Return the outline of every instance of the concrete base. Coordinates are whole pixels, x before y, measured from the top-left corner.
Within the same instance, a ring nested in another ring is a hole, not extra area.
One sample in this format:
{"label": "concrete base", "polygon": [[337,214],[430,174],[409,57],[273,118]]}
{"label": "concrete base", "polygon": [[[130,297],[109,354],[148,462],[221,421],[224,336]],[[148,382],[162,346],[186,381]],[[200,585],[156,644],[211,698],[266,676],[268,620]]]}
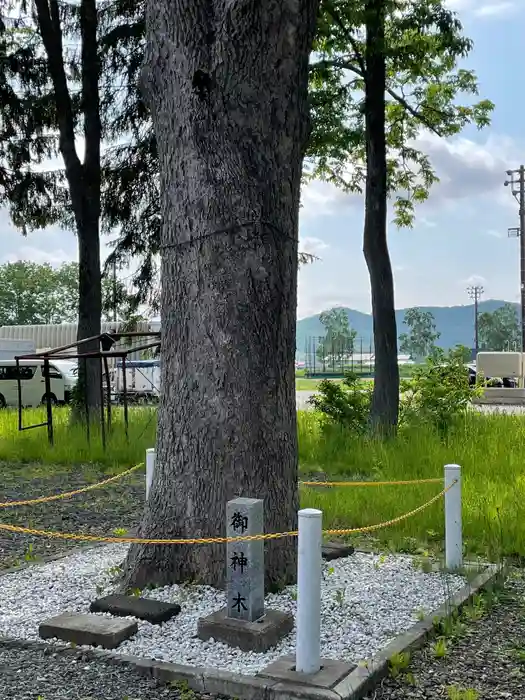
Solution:
{"label": "concrete base", "polygon": [[474,399],[474,403],[479,404],[500,404],[521,405],[525,405],[525,389],[521,388],[507,388],[485,387],[483,397],[477,397]]}
{"label": "concrete base", "polygon": [[48,619],[39,625],[39,636],[43,639],[57,638],[61,640],[71,642],[79,645],[100,646],[106,649],[114,649],[123,641],[136,634],[138,629],[137,622],[123,619],[117,619],[89,614],[65,613],[56,617]]}
{"label": "concrete base", "polygon": [[212,638],[216,640],[245,651],[252,651],[261,654],[276,645],[278,641],[293,630],[294,620],[291,614],[269,609],[266,609],[264,617],[257,621],[251,622],[239,620],[227,617],[228,610],[225,608],[215,613],[199,620],[197,634],[199,638],[205,641]]}
{"label": "concrete base", "polygon": [[99,612],[106,612],[116,616],[130,616],[147,621],[153,624],[160,624],[170,619],[180,613],[181,609],[180,605],[158,601],[153,599],[148,599],[135,596],[130,596],[115,594],[98,599],[91,603],[90,610],[92,613]]}
{"label": "concrete base", "polygon": [[355,664],[328,659],[321,659],[321,669],[316,673],[310,674],[298,673],[295,669],[296,657],[291,655],[287,655],[280,658],[271,664],[258,674],[258,676],[296,684],[302,684],[319,688],[331,689],[356,668]]}
{"label": "concrete base", "polygon": [[328,542],[322,545],[322,557],[325,561],[329,561],[340,558],[346,557],[352,555],[355,551],[353,546],[347,544],[335,542]]}

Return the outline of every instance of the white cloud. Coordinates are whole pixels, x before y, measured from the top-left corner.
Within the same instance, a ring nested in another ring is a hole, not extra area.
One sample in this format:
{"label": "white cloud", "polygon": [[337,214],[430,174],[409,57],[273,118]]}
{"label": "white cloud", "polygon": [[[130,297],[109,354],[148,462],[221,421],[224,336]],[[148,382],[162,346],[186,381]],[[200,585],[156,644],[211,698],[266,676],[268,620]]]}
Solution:
{"label": "white cloud", "polygon": [[301,252],[320,257],[321,253],[329,248],[329,245],[324,241],[319,238],[308,236],[300,239],[300,246]]}
{"label": "white cloud", "polygon": [[502,232],[495,229],[490,229],[485,232],[487,236],[489,236],[500,239],[504,237]]}
{"label": "white cloud", "polygon": [[301,190],[301,220],[322,216],[329,216],[341,212],[342,209],[349,208],[360,204],[361,198],[357,195],[343,192],[341,189],[329,183],[315,180],[317,181],[311,181],[304,185]]}
{"label": "white cloud", "polygon": [[11,252],[3,256],[3,262],[15,262],[19,260],[24,260],[39,264],[49,263],[53,266],[57,266],[62,263],[74,260],[74,257],[63,249],[57,249],[53,251],[49,251],[33,246],[23,245],[18,248],[16,252]]}
{"label": "white cloud", "polygon": [[505,0],[446,0],[446,4],[448,8],[458,13],[462,16],[468,14],[478,18],[492,18],[502,16],[507,16],[519,10],[519,4],[517,1]]}
{"label": "white cloud", "polygon": [[472,274],[466,279],[461,281],[460,284],[471,286],[482,286],[487,283],[486,279],[482,276],[477,274]]}
{"label": "white cloud", "polygon": [[516,143],[508,137],[489,135],[486,141],[481,143],[464,137],[459,137],[452,139],[441,139],[437,135],[424,131],[417,140],[417,144],[428,156],[440,180],[432,189],[429,201],[445,200],[459,200],[472,197],[491,195],[499,204],[513,206],[513,201],[509,191],[503,186],[506,176],[506,170],[515,165],[515,155],[519,150]]}
{"label": "white cloud", "polygon": [[[508,188],[503,187],[507,169],[516,167],[516,153],[520,153],[519,145],[509,137],[489,134],[484,141],[477,141],[464,137],[458,137],[451,139],[443,139],[432,133],[426,131],[421,133],[414,145],[428,155],[432,166],[440,179],[431,189],[429,199],[425,207],[433,213],[439,212],[445,204],[451,208],[459,206],[463,212],[470,206],[479,209],[479,203],[473,201],[478,197],[489,198],[491,204],[503,207],[517,215],[516,204]],[[345,193],[335,186],[325,182],[313,181],[304,186],[302,190],[302,199],[301,220],[324,216],[332,216],[354,208],[363,209],[363,198],[359,195]],[[418,219],[418,223],[427,228],[436,228],[432,217],[425,216]],[[508,226],[513,223],[509,215]]]}
{"label": "white cloud", "polygon": [[499,16],[507,16],[517,11],[518,7],[516,3],[505,1],[483,4],[482,5],[473,10],[473,14],[478,17],[487,17],[491,18]]}

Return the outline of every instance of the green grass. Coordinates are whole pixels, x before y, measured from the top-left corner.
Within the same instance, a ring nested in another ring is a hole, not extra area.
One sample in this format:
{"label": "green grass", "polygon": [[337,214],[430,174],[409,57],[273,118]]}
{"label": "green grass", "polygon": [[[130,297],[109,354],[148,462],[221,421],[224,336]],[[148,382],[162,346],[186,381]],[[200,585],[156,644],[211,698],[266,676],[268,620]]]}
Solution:
{"label": "green grass", "polygon": [[[442,477],[444,464],[457,463],[462,466],[463,486],[464,539],[468,554],[499,558],[502,554],[525,557],[525,422],[521,416],[470,414],[454,429],[445,443],[430,430],[423,428],[401,431],[396,440],[381,442],[356,436],[336,426],[323,431],[315,412],[298,412],[299,456],[302,476],[322,471],[332,480],[361,479],[391,480]],[[82,426],[69,426],[68,409],[56,409],[55,414],[55,447],[48,446],[45,427],[18,433],[16,411],[0,411],[0,461],[6,465],[0,472],[6,476],[24,464],[24,475],[44,473],[52,465],[53,471],[67,472],[71,465],[100,465],[110,474],[143,460],[145,449],[155,444],[155,411],[141,408],[130,410],[130,441],[125,440],[122,411],[114,410],[114,427],[106,452],[102,448],[100,435],[95,429],[89,446]],[[440,485],[416,485],[369,488],[303,488],[301,499],[302,505],[322,509],[324,528],[354,528],[381,522],[406,512],[424,503],[440,490]],[[423,512],[398,525],[374,533],[374,539],[366,539],[371,545],[410,551],[420,548],[439,551],[443,540],[443,504],[441,500]],[[43,411],[25,411],[24,424],[43,420]]]}
{"label": "green grass", "polygon": [[[129,441],[126,439],[122,409],[113,409],[112,414],[113,429],[108,439],[108,448],[104,452],[99,426],[92,427],[90,443],[87,440],[85,427],[78,425],[71,425],[69,421],[69,408],[56,408],[53,410],[54,446],[49,446],[46,427],[18,432],[18,415],[16,410],[0,410],[0,462],[51,465],[58,465],[66,470],[69,466],[82,464],[86,465],[95,464],[102,465],[110,474],[144,460],[145,449],[155,445],[156,419],[156,409],[139,408],[129,409]],[[45,421],[45,409],[24,410],[23,422],[24,426],[39,423]]]}
{"label": "green grass", "polygon": [[[296,378],[296,391],[315,391],[318,389],[321,379],[309,378]],[[338,382],[342,381],[339,379],[334,379],[330,381]]]}
{"label": "green grass", "polygon": [[[323,470],[330,479],[339,480],[361,478],[380,480],[414,479],[442,477],[444,464],[457,463],[462,466],[463,494],[463,529],[466,549],[470,554],[498,558],[503,554],[525,556],[525,464],[522,456],[525,451],[525,421],[521,416],[469,414],[453,431],[443,443],[437,435],[423,427],[403,432],[394,440],[385,442],[356,437],[335,426],[323,433],[316,415],[312,412],[299,415],[299,450],[302,469]],[[324,528],[351,528],[382,522],[419,506],[440,490],[439,484],[366,488],[303,489],[302,505],[324,510]],[[410,551],[420,548],[440,549],[443,538],[443,502],[439,501],[421,513],[396,526],[374,533],[379,543]]]}

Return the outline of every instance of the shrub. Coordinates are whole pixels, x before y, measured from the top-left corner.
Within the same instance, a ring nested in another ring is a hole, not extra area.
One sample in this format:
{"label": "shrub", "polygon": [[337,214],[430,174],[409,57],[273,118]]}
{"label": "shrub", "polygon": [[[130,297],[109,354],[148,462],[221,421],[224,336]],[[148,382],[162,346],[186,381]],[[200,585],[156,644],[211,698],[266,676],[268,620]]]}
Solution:
{"label": "shrub", "polygon": [[310,402],[317,410],[321,412],[327,421],[336,423],[349,429],[358,434],[366,433],[369,418],[372,390],[370,383],[363,383],[355,373],[345,373],[344,379],[337,383],[326,379],[321,381],[318,388],[318,394],[311,398]]}
{"label": "shrub", "polygon": [[411,380],[402,383],[402,389],[405,399],[402,403],[401,416],[403,422],[412,424],[424,421],[438,430],[441,435],[445,436],[456,419],[468,411],[473,397],[479,389],[470,387],[468,371],[464,364],[464,359],[462,348],[450,350],[448,353],[438,348],[424,365],[417,368]]}
{"label": "shrub", "polygon": [[[460,347],[446,352],[437,347],[425,364],[417,366],[411,379],[401,381],[401,395],[399,419],[399,425],[407,427],[426,425],[436,429],[442,436],[446,436],[454,422],[468,411],[473,397],[480,389],[469,386],[469,374],[464,362],[464,348]],[[318,394],[310,399],[310,403],[321,413],[325,422],[334,423],[349,429],[356,434],[365,434],[368,428],[372,393],[372,384],[361,381],[358,376],[348,372],[340,384],[329,380],[322,380],[319,385]]]}

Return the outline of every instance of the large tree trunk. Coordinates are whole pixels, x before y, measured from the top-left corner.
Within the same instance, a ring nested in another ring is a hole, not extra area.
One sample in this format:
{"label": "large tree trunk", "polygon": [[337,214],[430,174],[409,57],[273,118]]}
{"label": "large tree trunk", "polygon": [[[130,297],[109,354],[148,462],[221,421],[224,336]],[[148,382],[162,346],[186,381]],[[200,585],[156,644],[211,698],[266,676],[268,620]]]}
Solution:
{"label": "large tree trunk", "polygon": [[[238,496],[264,499],[265,527],[267,532],[295,529],[297,522],[297,442],[294,365],[295,345],[298,218],[302,157],[308,133],[307,79],[309,53],[315,25],[317,0],[180,0],[150,0],[148,7],[148,69],[145,80],[159,151],[163,216],[162,245],[162,395],[159,413],[156,475],[140,529],[141,535],[151,538],[225,536],[225,502]],[[125,570],[125,585],[139,586],[191,579],[222,587],[225,576],[225,545],[133,546]],[[268,542],[266,553],[266,585],[280,586],[294,579],[296,542],[285,539]]]}
{"label": "large tree trunk", "polygon": [[381,434],[392,434],[397,427],[399,404],[399,372],[397,354],[397,330],[395,313],[393,277],[387,242],[387,174],[385,124],[385,89],[386,85],[385,52],[385,0],[368,0],[366,6],[365,97],[365,112],[367,155],[367,177],[365,197],[364,253],[370,276],[371,286],[375,360],[375,372],[371,414],[371,423],[374,430]]}

